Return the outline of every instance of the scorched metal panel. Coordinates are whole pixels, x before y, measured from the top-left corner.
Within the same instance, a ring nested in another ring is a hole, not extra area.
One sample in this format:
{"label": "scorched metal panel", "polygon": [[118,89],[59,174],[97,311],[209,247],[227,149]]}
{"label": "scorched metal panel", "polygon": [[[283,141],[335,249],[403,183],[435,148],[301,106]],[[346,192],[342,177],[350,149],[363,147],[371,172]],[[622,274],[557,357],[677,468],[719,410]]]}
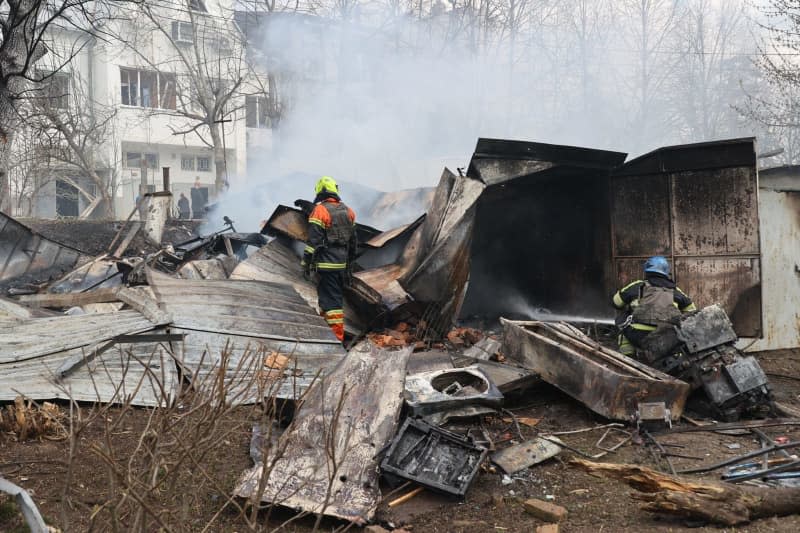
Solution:
{"label": "scorched metal panel", "polygon": [[[695,301],[699,307],[720,303],[730,316],[738,335],[757,338],[762,332],[760,253],[755,141],[751,139],[732,140],[662,148],[628,162],[614,173],[611,184],[614,215],[612,227],[614,247],[613,251],[617,282],[620,286],[642,276],[641,265],[649,255],[665,255],[670,259],[676,281]],[[664,206],[668,206],[668,218],[664,217]]]}

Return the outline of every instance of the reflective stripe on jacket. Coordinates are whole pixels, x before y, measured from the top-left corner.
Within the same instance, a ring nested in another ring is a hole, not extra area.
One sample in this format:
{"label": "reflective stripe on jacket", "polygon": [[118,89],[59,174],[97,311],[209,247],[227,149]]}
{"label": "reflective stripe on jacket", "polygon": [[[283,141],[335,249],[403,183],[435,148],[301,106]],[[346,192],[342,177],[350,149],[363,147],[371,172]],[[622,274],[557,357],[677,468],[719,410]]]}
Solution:
{"label": "reflective stripe on jacket", "polygon": [[[313,266],[318,270],[334,271],[346,269],[350,250],[355,250],[356,243],[355,230],[355,214],[353,210],[333,198],[328,198],[316,205],[309,216],[309,235],[304,251],[306,255],[313,255]],[[339,208],[346,208],[346,217],[332,216],[331,211]],[[350,235],[348,244],[344,245],[337,241],[343,235]],[[343,220],[352,226],[348,228],[343,228],[336,226],[338,220]],[[329,235],[334,236],[334,242],[329,242]]]}

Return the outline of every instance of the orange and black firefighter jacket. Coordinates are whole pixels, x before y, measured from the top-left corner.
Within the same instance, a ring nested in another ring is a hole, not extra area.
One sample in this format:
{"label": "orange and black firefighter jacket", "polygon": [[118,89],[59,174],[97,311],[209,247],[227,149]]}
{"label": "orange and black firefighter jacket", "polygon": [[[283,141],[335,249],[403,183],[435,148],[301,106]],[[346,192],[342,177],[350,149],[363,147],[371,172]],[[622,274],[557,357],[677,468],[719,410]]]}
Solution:
{"label": "orange and black firefighter jacket", "polygon": [[356,249],[355,215],[354,211],[339,200],[332,198],[327,198],[315,206],[309,217],[309,235],[304,251],[303,263],[318,271],[342,271],[347,269],[350,255],[355,253]]}

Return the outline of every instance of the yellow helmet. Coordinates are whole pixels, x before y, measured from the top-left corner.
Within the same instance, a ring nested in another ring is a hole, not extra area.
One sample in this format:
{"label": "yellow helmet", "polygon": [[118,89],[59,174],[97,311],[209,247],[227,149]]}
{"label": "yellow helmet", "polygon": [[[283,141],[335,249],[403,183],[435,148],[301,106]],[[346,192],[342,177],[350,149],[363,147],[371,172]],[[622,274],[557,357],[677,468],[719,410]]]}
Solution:
{"label": "yellow helmet", "polygon": [[317,182],[315,188],[315,194],[319,195],[321,193],[325,192],[332,193],[338,195],[338,187],[336,181],[332,177],[328,176],[322,176]]}

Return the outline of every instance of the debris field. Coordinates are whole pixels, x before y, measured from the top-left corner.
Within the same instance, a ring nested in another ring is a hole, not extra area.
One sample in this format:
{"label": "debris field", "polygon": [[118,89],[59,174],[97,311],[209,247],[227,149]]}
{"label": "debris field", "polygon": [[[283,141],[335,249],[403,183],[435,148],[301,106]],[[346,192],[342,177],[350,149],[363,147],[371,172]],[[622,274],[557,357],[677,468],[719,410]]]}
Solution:
{"label": "debris field", "polygon": [[[444,170],[425,216],[387,232],[357,224],[359,251],[345,297],[346,341],[340,344],[318,311],[314,280],[304,277],[298,255],[308,231],[307,212],[280,205],[255,233],[238,232],[232,219],[220,216],[221,231],[206,232],[195,222],[169,220],[170,192],[148,193],[126,221],[85,226],[19,221],[0,213],[0,439],[0,519],[13,526],[45,524],[68,531],[122,529],[190,531],[341,530],[351,525],[371,531],[671,531],[691,526],[709,530],[746,524],[749,531],[797,531],[800,480],[800,349],[750,355],[739,348],[739,337],[759,337],[771,317],[762,313],[757,179],[753,138],[663,148],[625,163],[626,153],[480,138],[466,173]],[[626,280],[637,279],[643,258],[655,253],[669,254],[682,287],[693,295],[701,310],[672,327],[646,359],[619,354],[608,296]],[[640,201],[644,183],[657,192]]]}

